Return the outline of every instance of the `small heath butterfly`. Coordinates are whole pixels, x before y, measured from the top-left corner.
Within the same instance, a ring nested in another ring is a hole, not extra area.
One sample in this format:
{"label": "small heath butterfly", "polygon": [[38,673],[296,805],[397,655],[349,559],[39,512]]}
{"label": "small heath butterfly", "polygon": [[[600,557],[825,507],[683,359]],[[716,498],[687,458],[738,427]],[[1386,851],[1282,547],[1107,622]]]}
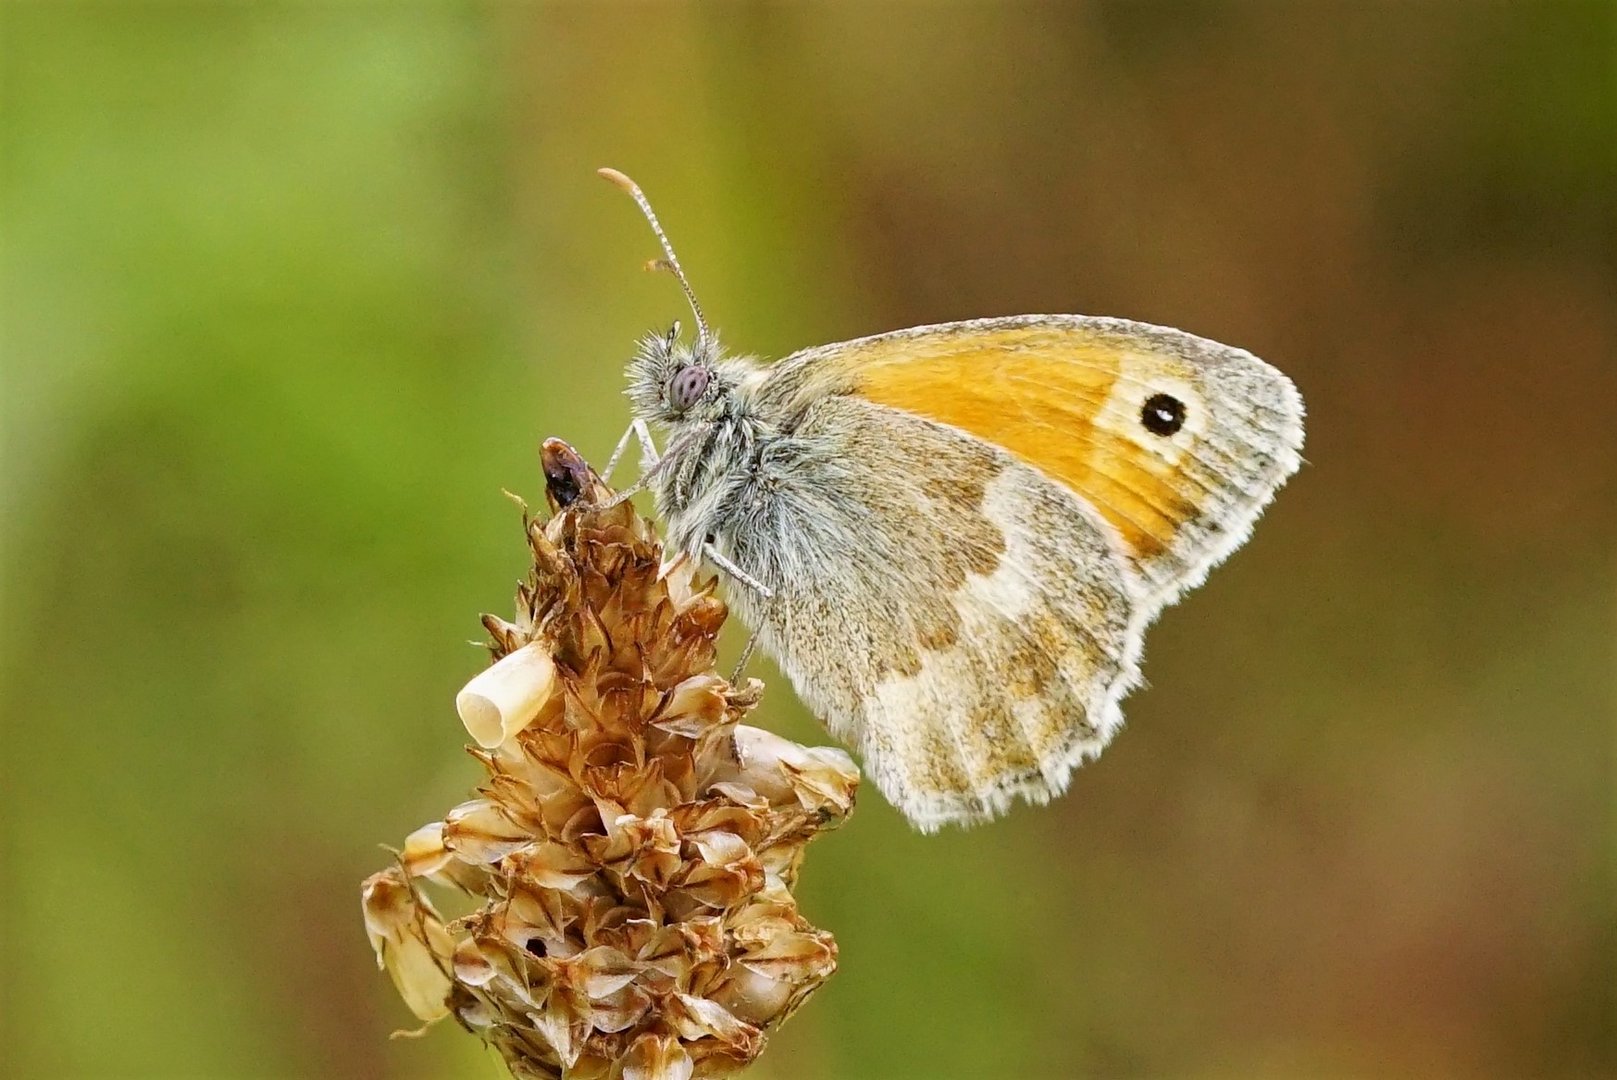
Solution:
{"label": "small heath butterfly", "polygon": [[[1069,315],[1031,315],[924,326],[803,350],[769,366],[723,353],[644,194],[621,172],[600,171],[634,197],[661,242],[665,257],[654,264],[676,275],[696,317],[695,341],[681,342],[678,329],[643,339],[627,370],[634,419],[606,471],[635,436],[646,454],[643,478],[620,497],[651,487],[672,550],[713,564],[727,581],[731,604],[833,734],[856,749],[884,795],[921,830],[992,819],[1018,798],[1042,804],[1065,789],[1075,766],[1098,755],[1121,724],[1120,699],[1137,684],[1143,631],[1159,613],[1243,543],[1278,488],[1299,467],[1304,411],[1298,391],[1282,373],[1247,352],[1177,330],[1122,319]],[[649,426],[666,431],[666,448],[658,453]]]}

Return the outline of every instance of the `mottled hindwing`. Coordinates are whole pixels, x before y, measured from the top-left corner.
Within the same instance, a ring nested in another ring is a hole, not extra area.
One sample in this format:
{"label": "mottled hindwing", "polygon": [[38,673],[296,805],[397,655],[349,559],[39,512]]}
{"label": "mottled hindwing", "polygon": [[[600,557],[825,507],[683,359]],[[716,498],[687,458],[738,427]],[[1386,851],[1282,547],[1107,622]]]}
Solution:
{"label": "mottled hindwing", "polygon": [[797,416],[826,396],[848,395],[935,421],[997,445],[1082,498],[1112,529],[1138,582],[1141,605],[1156,611],[1204,578],[1209,569],[1245,541],[1258,515],[1301,460],[1303,405],[1290,380],[1248,352],[1173,329],[1119,319],[1058,315],[989,319],[922,327],[806,350],[773,366],[762,390],[783,417]]}
{"label": "mottled hindwing", "polygon": [[1018,797],[1042,803],[1065,788],[1074,766],[1099,753],[1120,723],[1118,700],[1135,683],[1142,615],[1111,529],[1090,505],[1002,448],[948,426],[854,396],[830,394],[801,410],[791,434],[771,443],[759,468],[778,479],[775,497],[761,504],[756,516],[722,540],[740,564],[762,568],[778,589],[767,600],[742,587],[730,591],[734,604],[831,732],[857,748],[881,791],[922,830],[992,818]]}

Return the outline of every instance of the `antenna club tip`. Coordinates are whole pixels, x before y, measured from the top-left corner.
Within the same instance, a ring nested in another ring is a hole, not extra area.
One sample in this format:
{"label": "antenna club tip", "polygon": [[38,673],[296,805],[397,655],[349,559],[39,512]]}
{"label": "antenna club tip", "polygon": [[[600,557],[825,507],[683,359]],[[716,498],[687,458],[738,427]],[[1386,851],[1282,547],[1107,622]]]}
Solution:
{"label": "antenna club tip", "polygon": [[598,168],[596,174],[621,188],[632,193],[638,190],[638,186],[626,175],[620,171],[609,167]]}

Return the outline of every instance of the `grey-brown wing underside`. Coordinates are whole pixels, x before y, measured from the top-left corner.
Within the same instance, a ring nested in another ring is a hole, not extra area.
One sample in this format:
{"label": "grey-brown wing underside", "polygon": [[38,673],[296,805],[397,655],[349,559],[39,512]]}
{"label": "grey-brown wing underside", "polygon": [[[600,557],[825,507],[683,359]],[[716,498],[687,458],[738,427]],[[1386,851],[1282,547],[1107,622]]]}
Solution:
{"label": "grey-brown wing underside", "polygon": [[772,443],[761,465],[777,494],[718,541],[727,554],[781,584],[770,598],[732,589],[733,603],[809,705],[837,736],[857,748],[882,792],[923,830],[995,817],[1017,797],[1041,803],[1064,790],[1074,767],[1099,753],[1121,722],[1118,701],[1136,681],[1142,619],[1133,601],[1125,567],[1109,529],[1082,500],[992,444],[922,418],[853,397],[832,396],[803,413],[791,438]]}

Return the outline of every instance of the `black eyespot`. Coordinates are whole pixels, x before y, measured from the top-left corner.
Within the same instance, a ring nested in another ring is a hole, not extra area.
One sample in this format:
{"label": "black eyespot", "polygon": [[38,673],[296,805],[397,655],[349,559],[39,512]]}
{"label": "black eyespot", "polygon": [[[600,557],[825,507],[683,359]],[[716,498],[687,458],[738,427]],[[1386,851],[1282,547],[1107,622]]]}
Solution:
{"label": "black eyespot", "polygon": [[706,368],[693,364],[682,369],[674,375],[669,386],[669,402],[675,409],[683,411],[692,407],[700,400],[708,386],[710,375]]}
{"label": "black eyespot", "polygon": [[1186,418],[1186,409],[1184,403],[1172,396],[1164,393],[1158,393],[1149,398],[1145,403],[1141,415],[1141,421],[1150,432],[1160,436],[1169,436],[1180,430]]}

